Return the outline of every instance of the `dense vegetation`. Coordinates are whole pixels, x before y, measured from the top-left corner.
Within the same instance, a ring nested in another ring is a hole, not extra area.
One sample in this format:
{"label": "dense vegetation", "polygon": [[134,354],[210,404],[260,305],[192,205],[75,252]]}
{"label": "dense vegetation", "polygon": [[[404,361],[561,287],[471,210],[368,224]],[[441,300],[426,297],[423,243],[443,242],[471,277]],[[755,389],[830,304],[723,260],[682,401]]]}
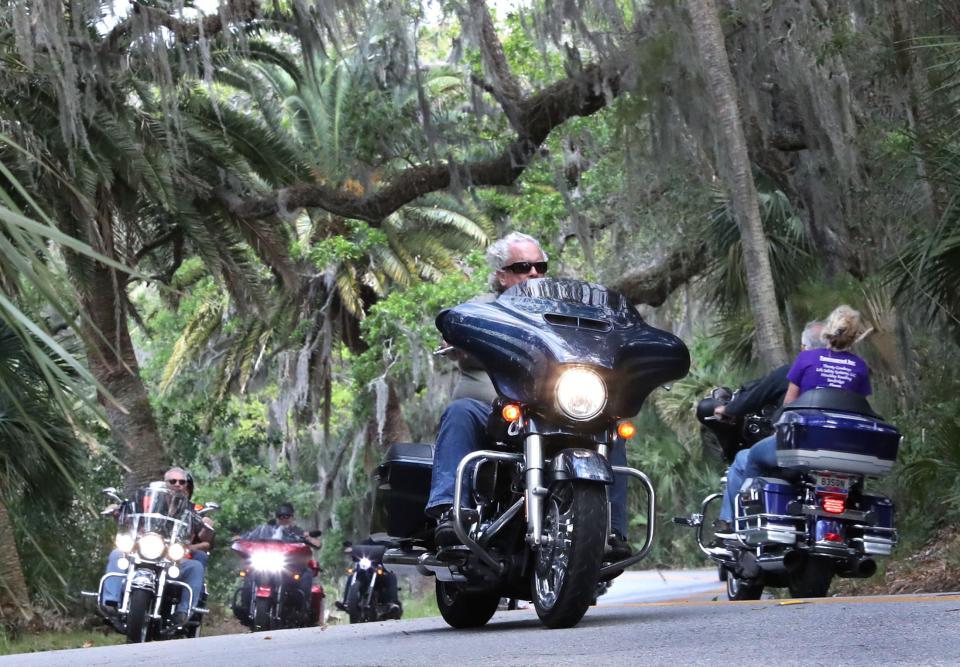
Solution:
{"label": "dense vegetation", "polygon": [[[906,551],[960,515],[960,380],[960,146],[955,133],[960,63],[960,14],[952,2],[673,2],[521,3],[492,12],[482,0],[428,4],[398,0],[352,2],[182,1],[14,0],[0,3],[0,588],[2,619],[12,628],[39,607],[69,608],[103,566],[110,527],[96,517],[103,485],[131,486],[157,478],[170,463],[188,467],[198,479],[197,499],[221,502],[221,535],[260,523],[280,500],[292,500],[304,524],[325,530],[324,563],[331,574],[340,566],[339,541],[364,534],[371,502],[369,475],[385,443],[408,439],[430,441],[452,383],[451,368],[429,355],[438,340],[431,320],[438,310],[484,291],[488,277],[481,250],[504,232],[518,228],[542,239],[554,273],[597,280],[626,292],[651,322],[681,334],[693,351],[692,373],[644,407],[628,457],[656,481],[663,519],[692,510],[722,471],[702,450],[691,406],[715,383],[734,385],[793,355],[803,323],[846,301],[863,312],[873,330],[858,349],[874,369],[875,406],[907,434],[897,473],[885,483],[898,501]],[[652,562],[671,565],[699,563],[689,537],[663,524]],[[221,599],[232,584],[226,540],[221,538],[208,580]],[[724,59],[707,49],[716,24]]]}

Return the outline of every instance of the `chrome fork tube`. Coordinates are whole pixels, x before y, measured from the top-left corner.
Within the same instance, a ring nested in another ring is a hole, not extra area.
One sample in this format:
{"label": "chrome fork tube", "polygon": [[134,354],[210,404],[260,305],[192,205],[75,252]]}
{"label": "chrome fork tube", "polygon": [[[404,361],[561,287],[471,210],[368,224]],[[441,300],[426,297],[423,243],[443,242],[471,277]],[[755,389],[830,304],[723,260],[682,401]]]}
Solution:
{"label": "chrome fork tube", "polygon": [[543,487],[543,471],[544,461],[542,436],[534,433],[527,435],[524,446],[526,492],[525,490],[528,523],[527,542],[532,548],[537,548],[541,545],[542,535],[544,498],[547,493],[547,489]]}

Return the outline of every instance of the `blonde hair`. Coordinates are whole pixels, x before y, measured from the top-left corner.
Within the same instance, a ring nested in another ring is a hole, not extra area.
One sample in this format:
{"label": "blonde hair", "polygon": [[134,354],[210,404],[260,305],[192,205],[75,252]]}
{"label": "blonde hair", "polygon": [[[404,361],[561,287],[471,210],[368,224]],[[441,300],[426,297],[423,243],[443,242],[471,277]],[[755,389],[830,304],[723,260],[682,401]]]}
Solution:
{"label": "blonde hair", "polygon": [[862,329],[861,316],[859,312],[847,305],[840,305],[831,312],[824,324],[822,336],[830,349],[841,351],[848,349],[857,339]]}

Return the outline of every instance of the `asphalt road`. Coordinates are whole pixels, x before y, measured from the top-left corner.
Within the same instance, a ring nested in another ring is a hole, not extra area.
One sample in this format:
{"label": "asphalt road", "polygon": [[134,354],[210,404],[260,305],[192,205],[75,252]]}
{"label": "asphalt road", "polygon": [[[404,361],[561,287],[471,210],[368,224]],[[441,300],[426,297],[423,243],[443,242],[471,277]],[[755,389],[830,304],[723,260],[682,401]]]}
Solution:
{"label": "asphalt road", "polygon": [[[486,667],[505,665],[609,665],[806,664],[879,665],[960,664],[960,593],[931,596],[902,596],[737,602],[713,601],[718,592],[716,578],[683,574],[690,596],[684,600],[625,602],[614,587],[574,630],[543,630],[532,608],[498,613],[484,629],[454,632],[437,618],[215,637],[140,645],[107,647],[14,656],[0,660],[0,665],[112,665],[179,664],[219,666],[298,664],[303,665],[482,665]],[[657,574],[634,573],[642,596],[655,595],[673,584],[657,581]]]}

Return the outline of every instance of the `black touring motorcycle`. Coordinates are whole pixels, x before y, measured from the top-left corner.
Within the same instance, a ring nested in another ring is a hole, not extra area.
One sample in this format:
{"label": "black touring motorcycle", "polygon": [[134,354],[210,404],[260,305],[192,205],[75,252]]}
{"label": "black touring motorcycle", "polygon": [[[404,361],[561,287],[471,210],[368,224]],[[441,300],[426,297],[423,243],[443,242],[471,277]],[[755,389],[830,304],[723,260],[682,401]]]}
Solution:
{"label": "black touring motorcycle", "polygon": [[710,544],[704,542],[703,525],[711,503],[722,502],[723,492],[705,497],[698,514],[673,519],[677,523],[694,527],[700,551],[717,563],[730,600],[756,600],[766,587],[787,587],[793,597],[825,597],[834,576],[864,578],[872,576],[877,569],[873,556],[889,556],[898,538],[893,522],[894,504],[886,497],[865,492],[865,480],[887,475],[896,459],[901,435],[894,427],[883,422],[863,396],[835,389],[809,390],[784,408],[775,423],[771,408],[729,422],[714,418],[714,408],[729,401],[729,392],[720,387],[697,405],[697,416],[728,464],[739,449],[748,447],[766,435],[776,432],[778,471],[770,475],[745,480],[735,499],[734,532],[729,536],[719,536]]}
{"label": "black touring motorcycle", "polygon": [[[689,353],[677,336],[648,326],[624,296],[597,285],[573,280],[531,279],[506,291],[493,303],[466,303],[440,313],[436,323],[446,342],[480,360],[490,376],[499,396],[488,424],[488,448],[468,454],[458,466],[454,492],[454,527],[462,545],[438,549],[433,545],[433,525],[423,516],[431,481],[432,446],[418,443],[394,443],[375,474],[377,489],[373,520],[375,538],[392,540],[397,546],[385,551],[382,562],[398,570],[405,568],[436,578],[437,603],[445,622],[456,628],[483,626],[492,617],[502,597],[532,601],[543,624],[554,629],[575,626],[595,599],[598,583],[611,580],[646,555],[653,543],[655,494],[648,477],[636,469],[611,466],[606,458],[621,419],[636,414],[649,393],[660,385],[683,377],[689,369]],[[612,563],[607,556],[610,524],[607,490],[617,472],[638,479],[648,495],[645,545],[632,557]]]}

